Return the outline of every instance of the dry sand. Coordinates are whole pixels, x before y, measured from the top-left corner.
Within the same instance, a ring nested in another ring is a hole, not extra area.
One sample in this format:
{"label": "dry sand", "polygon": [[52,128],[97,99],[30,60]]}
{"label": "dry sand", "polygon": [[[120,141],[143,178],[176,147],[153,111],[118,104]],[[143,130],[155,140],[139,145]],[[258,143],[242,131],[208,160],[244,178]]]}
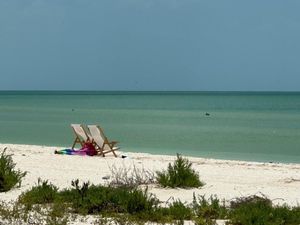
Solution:
{"label": "dry sand", "polygon": [[[274,204],[287,204],[293,206],[297,205],[300,200],[300,164],[263,163],[239,161],[221,160],[188,157],[193,164],[193,167],[200,175],[201,180],[205,182],[205,186],[198,189],[176,189],[162,188],[157,185],[151,185],[148,190],[157,196],[163,203],[171,199],[179,199],[184,202],[192,202],[193,194],[209,196],[216,195],[220,198],[228,201],[238,197],[257,194],[261,194],[273,200]],[[60,155],[54,154],[54,150],[63,149],[60,147],[50,147],[26,145],[0,144],[0,150],[7,146],[7,153],[12,154],[13,159],[19,169],[28,172],[22,183],[21,187],[17,188],[5,193],[0,193],[0,200],[10,201],[16,199],[21,193],[37,183],[38,178],[46,179],[57,186],[61,189],[71,186],[71,181],[77,178],[82,181],[89,181],[94,184],[104,184],[109,182],[102,177],[111,176],[111,167],[124,167],[129,168],[134,165],[139,168],[143,168],[147,170],[154,171],[166,169],[169,163],[174,161],[175,156],[154,155],[142,153],[118,152],[119,155],[127,155],[127,158],[114,158],[113,156],[101,157],[78,156]]]}

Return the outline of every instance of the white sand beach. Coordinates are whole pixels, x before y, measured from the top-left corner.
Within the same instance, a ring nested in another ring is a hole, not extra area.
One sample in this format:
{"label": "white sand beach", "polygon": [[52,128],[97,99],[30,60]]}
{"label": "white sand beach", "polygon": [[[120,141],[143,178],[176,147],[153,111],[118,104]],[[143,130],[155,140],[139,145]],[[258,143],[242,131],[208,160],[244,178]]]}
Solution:
{"label": "white sand beach", "polygon": [[[300,200],[300,164],[263,163],[239,161],[221,160],[187,157],[193,163],[193,167],[200,175],[201,180],[205,182],[204,187],[197,189],[176,189],[162,188],[157,185],[150,185],[149,191],[154,194],[163,202],[172,199],[179,199],[184,202],[192,202],[193,194],[206,196],[215,195],[222,199],[229,201],[235,198],[257,194],[264,195],[272,200],[276,204],[287,204],[291,206],[297,205]],[[57,186],[61,189],[71,186],[71,181],[77,178],[82,181],[89,181],[94,184],[104,184],[108,181],[102,178],[106,176],[111,176],[111,167],[131,167],[134,165],[139,168],[143,168],[147,170],[154,171],[166,169],[169,163],[174,161],[176,157],[174,156],[155,155],[140,153],[118,152],[119,155],[123,154],[129,156],[126,158],[116,158],[112,156],[102,157],[77,156],[69,155],[60,155],[54,154],[54,150],[63,149],[60,147],[49,147],[29,145],[0,144],[1,151],[7,146],[7,153],[12,154],[16,167],[23,171],[27,171],[27,175],[23,180],[20,188],[16,188],[5,193],[0,193],[0,200],[8,201],[16,199],[21,193],[37,183],[38,178],[46,179]]]}

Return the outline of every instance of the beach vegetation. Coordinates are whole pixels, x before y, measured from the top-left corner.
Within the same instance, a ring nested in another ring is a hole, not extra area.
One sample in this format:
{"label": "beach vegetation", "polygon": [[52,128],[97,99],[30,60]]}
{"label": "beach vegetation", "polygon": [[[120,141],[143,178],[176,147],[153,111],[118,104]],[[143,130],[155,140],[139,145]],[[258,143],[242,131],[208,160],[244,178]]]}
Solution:
{"label": "beach vegetation", "polygon": [[140,185],[146,185],[153,184],[156,182],[155,173],[142,167],[142,169],[134,165],[130,167],[118,167],[114,166],[110,167],[111,175],[111,179],[109,185],[115,187],[125,187],[132,188],[137,187]]}
{"label": "beach vegetation", "polygon": [[26,172],[23,172],[15,168],[16,164],[13,162],[12,155],[8,154],[6,154],[6,147],[2,152],[0,156],[0,192],[4,192],[8,191],[16,186],[20,186],[21,184],[22,179],[26,174]]}
{"label": "beach vegetation", "polygon": [[191,207],[187,206],[179,200],[177,200],[175,201],[167,207],[168,213],[170,217],[170,219],[175,220],[179,220],[181,221],[186,220],[190,220],[193,218],[193,214],[192,209]]}
{"label": "beach vegetation", "polygon": [[57,224],[64,225],[78,216],[92,215],[97,217],[94,224],[118,224],[122,225],[137,224],[144,224],[147,222],[151,222],[159,224],[183,224],[187,220],[192,221],[197,225],[215,225],[218,219],[226,220],[228,225],[272,225],[270,224],[287,225],[300,224],[300,207],[277,206],[272,204],[272,201],[266,197],[254,196],[245,197],[236,199],[225,205],[225,201],[221,201],[215,196],[206,197],[193,195],[193,201],[189,205],[177,199],[163,205],[159,201],[153,194],[149,193],[147,187],[142,188],[130,187],[118,187],[95,185],[77,180],[72,181],[70,188],[60,190],[48,181],[39,179],[36,185],[27,191],[21,194],[18,201],[9,206],[5,203],[0,203],[0,224],[23,224],[20,222],[35,224]]}
{"label": "beach vegetation", "polygon": [[146,187],[144,190],[135,188],[117,187],[110,187],[98,185],[91,185],[87,182],[79,183],[79,180],[72,181],[72,188],[66,189],[59,191],[57,187],[47,181],[43,181],[39,180],[37,185],[33,187],[29,190],[21,194],[19,198],[19,203],[23,204],[30,209],[35,205],[39,204],[62,203],[67,204],[72,210],[72,212],[82,214],[96,214],[100,212],[115,213],[125,213],[134,214],[151,210],[157,206],[159,200],[153,195],[148,193],[148,189]]}
{"label": "beach vegetation", "polygon": [[26,206],[29,209],[31,209],[33,205],[38,204],[42,204],[53,203],[53,202],[56,197],[58,192],[58,188],[54,185],[48,182],[48,180],[44,180],[44,181],[39,178],[38,181],[37,185],[34,186],[29,190],[23,193],[19,196],[19,202]]}
{"label": "beach vegetation", "polygon": [[280,206],[273,206],[271,200],[265,197],[255,196],[248,196],[250,197],[245,197],[237,199],[231,202],[229,214],[230,222],[229,224],[234,225],[241,225],[239,224],[248,225],[262,225],[260,224],[268,225],[272,225],[276,224],[281,225],[289,225],[300,224],[300,207],[296,207],[292,208],[286,205]]}
{"label": "beach vegetation", "polygon": [[135,188],[115,187],[110,187],[98,185],[90,185],[86,183],[79,185],[77,180],[71,183],[74,183],[73,188],[69,189],[65,189],[58,193],[59,198],[65,202],[69,203],[72,207],[73,212],[81,214],[97,214],[101,212],[110,213],[126,213],[133,214],[150,210],[157,205],[158,201],[154,196],[148,193],[147,189],[143,190]]}
{"label": "beach vegetation", "polygon": [[200,182],[199,174],[193,169],[192,168],[192,164],[187,158],[183,158],[181,155],[177,154],[177,158],[173,164],[169,163],[168,168],[166,171],[158,171],[156,172],[157,176],[157,180],[160,185],[164,187],[169,187],[174,188],[178,187],[185,188],[197,188],[203,186],[204,184],[201,180]]}
{"label": "beach vegetation", "polygon": [[193,193],[193,198],[192,207],[196,218],[197,224],[214,224],[214,222],[218,219],[227,219],[228,210],[225,205],[225,200],[221,203],[219,199],[215,196],[210,196],[208,199],[203,196],[198,196],[198,199]]}
{"label": "beach vegetation", "polygon": [[32,208],[29,210],[22,204],[18,202],[0,202],[0,225],[25,224],[34,224],[38,225],[38,224],[61,225],[66,225],[71,218],[70,214],[66,213],[66,209],[64,208],[62,209],[60,204],[54,204],[50,205],[42,204]]}

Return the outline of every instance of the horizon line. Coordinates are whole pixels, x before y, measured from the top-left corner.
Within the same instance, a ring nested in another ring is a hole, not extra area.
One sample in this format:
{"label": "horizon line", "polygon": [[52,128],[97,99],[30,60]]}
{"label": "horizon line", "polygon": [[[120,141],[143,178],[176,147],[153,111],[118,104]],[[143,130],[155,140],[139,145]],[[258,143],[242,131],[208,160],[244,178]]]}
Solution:
{"label": "horizon line", "polygon": [[251,93],[249,92],[256,93],[295,93],[300,92],[299,90],[288,90],[290,91],[282,90],[0,90],[0,92],[132,92],[130,93],[138,92],[151,93],[156,93],[161,92],[159,93],[177,92],[175,93],[183,92],[187,93],[192,92],[204,92],[216,92],[214,93],[223,92],[233,92],[231,93],[238,92],[246,92]]}

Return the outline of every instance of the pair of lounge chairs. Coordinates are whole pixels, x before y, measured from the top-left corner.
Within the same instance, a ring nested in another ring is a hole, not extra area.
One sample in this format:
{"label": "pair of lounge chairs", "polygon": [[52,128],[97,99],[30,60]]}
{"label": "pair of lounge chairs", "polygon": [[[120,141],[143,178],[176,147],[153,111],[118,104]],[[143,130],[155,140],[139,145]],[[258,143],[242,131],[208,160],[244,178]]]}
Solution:
{"label": "pair of lounge chairs", "polygon": [[105,135],[104,136],[103,130],[99,127],[101,126],[93,125],[84,126],[80,124],[71,124],[71,126],[76,136],[74,142],[72,146],[72,150],[76,146],[74,145],[79,144],[83,147],[86,142],[89,142],[93,144],[98,154],[99,155],[104,157],[106,153],[112,152],[115,157],[118,155],[114,152],[119,149],[116,145],[118,143],[115,141],[109,141]]}

